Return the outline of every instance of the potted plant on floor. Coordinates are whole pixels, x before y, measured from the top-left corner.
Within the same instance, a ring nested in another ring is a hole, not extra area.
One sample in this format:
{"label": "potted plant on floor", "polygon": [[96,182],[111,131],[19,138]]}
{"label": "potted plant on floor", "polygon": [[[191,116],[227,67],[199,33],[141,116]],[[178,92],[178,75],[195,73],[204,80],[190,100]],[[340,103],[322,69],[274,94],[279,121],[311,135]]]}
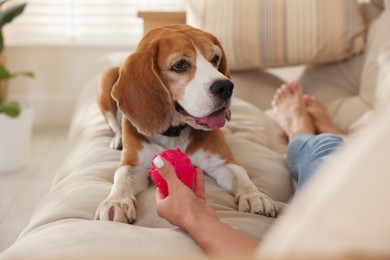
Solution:
{"label": "potted plant on floor", "polygon": [[[7,97],[7,85],[9,80],[18,76],[23,76],[32,77],[35,75],[31,72],[20,72],[12,73],[7,69],[3,63],[3,54],[0,58],[0,173],[15,170],[24,166],[27,162],[30,149],[32,126],[32,107],[20,105],[19,102],[9,101]],[[2,54],[4,48],[3,27],[22,13],[27,3],[18,4],[4,8],[3,4],[8,0],[0,0],[0,53]]]}

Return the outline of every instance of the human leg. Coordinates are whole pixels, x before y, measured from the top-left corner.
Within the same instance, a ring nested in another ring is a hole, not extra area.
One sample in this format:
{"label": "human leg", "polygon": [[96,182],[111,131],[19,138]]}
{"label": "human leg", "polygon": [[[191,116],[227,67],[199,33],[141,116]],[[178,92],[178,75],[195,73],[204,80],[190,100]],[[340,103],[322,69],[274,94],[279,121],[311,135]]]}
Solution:
{"label": "human leg", "polygon": [[337,135],[346,140],[347,135],[343,133],[334,125],[330,115],[329,114],[327,108],[318,100],[312,96],[304,95],[303,97],[306,105],[306,109],[310,117],[314,127],[317,134],[324,133],[331,133]]}
{"label": "human leg", "polygon": [[344,137],[333,124],[330,116],[327,111],[326,107],[313,97],[303,95],[301,86],[296,82],[295,83],[285,84],[280,87],[276,92],[272,102],[276,120],[287,135],[289,142],[287,154],[287,162],[289,170],[292,175],[298,182],[297,190],[300,190],[303,185],[314,173],[322,162],[341,144]]}
{"label": "human leg", "polygon": [[318,135],[303,133],[292,138],[289,143],[287,151],[287,165],[292,176],[298,181],[297,192],[299,192],[304,184],[312,177],[320,165],[337,149],[344,143],[342,138],[337,135],[327,133]]}
{"label": "human leg", "polygon": [[276,120],[287,136],[290,141],[295,135],[303,133],[315,133],[315,129],[311,121],[311,119],[307,111],[305,102],[303,98],[302,88],[296,81],[295,83],[283,84],[276,92],[274,96],[272,101],[272,105],[275,115]]}

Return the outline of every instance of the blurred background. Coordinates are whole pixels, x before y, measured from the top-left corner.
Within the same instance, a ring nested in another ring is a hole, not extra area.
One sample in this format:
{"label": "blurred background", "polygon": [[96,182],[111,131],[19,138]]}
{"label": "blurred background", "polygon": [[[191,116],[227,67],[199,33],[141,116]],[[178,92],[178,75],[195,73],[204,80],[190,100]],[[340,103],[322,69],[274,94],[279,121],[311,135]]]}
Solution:
{"label": "blurred background", "polygon": [[34,108],[34,124],[39,126],[46,125],[68,125],[84,75],[93,61],[100,55],[114,51],[133,51],[143,34],[143,20],[136,15],[140,11],[181,11],[185,9],[184,0],[37,0],[17,1],[11,0],[6,3],[10,5],[26,1],[27,5],[23,13],[8,25],[4,27],[5,49],[5,61],[10,71],[31,70],[37,75],[34,79],[19,77],[9,82],[9,98],[30,102]]}
{"label": "blurred background", "polygon": [[[176,12],[185,10],[184,0],[21,0],[0,0],[2,10],[21,4],[26,3],[23,12],[3,27],[4,47],[0,60],[9,72],[30,71],[36,74],[34,78],[16,76],[6,82],[8,87],[4,88],[0,86],[0,90],[7,92],[8,100],[32,106],[32,131],[23,127],[23,134],[29,140],[20,144],[21,138],[16,136],[14,141],[10,136],[19,130],[6,130],[7,127],[23,117],[11,118],[0,114],[0,252],[12,244],[27,224],[34,210],[50,188],[53,178],[67,156],[67,137],[71,118],[81,89],[87,77],[88,71],[99,58],[109,53],[118,52],[132,52],[144,33],[144,20],[139,16],[139,12]],[[16,158],[20,159],[25,152],[25,156],[20,166],[8,168],[4,165]]]}

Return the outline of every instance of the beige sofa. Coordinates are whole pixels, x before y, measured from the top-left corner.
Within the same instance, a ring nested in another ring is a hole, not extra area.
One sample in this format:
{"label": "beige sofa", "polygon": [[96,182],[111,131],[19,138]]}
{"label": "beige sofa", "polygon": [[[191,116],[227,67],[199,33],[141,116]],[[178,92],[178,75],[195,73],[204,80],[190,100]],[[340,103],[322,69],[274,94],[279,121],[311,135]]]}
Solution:
{"label": "beige sofa", "polygon": [[[356,254],[361,257],[390,256],[390,206],[388,202],[390,181],[389,167],[390,141],[388,137],[390,130],[390,108],[386,106],[390,93],[390,1],[369,3],[362,6],[366,23],[370,26],[364,51],[340,62],[324,65],[277,68],[262,70],[256,69],[232,72],[236,88],[232,119],[223,129],[228,142],[238,159],[242,161],[258,188],[276,201],[282,213],[275,219],[253,214],[238,212],[232,195],[216,185],[213,179],[206,177],[207,201],[216,211],[221,220],[253,238],[262,241],[258,251],[258,258],[274,258],[307,257],[339,258]],[[137,196],[137,221],[132,225],[94,220],[95,211],[101,201],[105,199],[111,188],[114,171],[120,159],[120,152],[107,148],[112,136],[98,109],[95,99],[96,91],[101,73],[105,68],[120,64],[128,54],[114,53],[101,58],[92,66],[85,85],[82,89],[70,130],[69,141],[70,153],[57,173],[51,189],[39,205],[26,228],[12,246],[0,254],[1,259],[83,258],[90,259],[190,258],[205,258],[204,252],[186,233],[156,216],[154,198],[155,189],[153,185]],[[301,79],[306,93],[313,94],[326,103],[337,126],[348,133],[359,129],[347,146],[325,165],[290,206],[291,199],[294,194],[294,184],[285,165],[286,140],[281,130],[272,118],[269,104],[275,90],[283,80]]]}

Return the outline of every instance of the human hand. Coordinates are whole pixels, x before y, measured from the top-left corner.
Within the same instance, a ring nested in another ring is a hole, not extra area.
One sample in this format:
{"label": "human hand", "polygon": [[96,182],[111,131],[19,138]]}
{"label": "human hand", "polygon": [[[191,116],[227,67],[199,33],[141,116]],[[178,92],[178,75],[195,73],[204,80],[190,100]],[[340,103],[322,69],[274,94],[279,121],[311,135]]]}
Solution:
{"label": "human hand", "polygon": [[205,200],[204,177],[202,170],[197,167],[193,185],[193,191],[189,188],[178,178],[172,165],[167,160],[160,156],[156,156],[153,162],[155,166],[166,181],[168,185],[169,195],[165,196],[158,188],[156,194],[156,200],[157,214],[171,223],[185,230],[194,226],[200,219],[205,217],[218,218],[213,209],[208,206]]}
{"label": "human hand", "polygon": [[178,178],[172,165],[161,156],[156,156],[153,161],[155,166],[166,181],[168,185],[169,193],[167,197],[157,188],[156,197],[157,214],[171,223],[187,231],[198,244],[209,254],[238,254],[252,254],[258,246],[258,242],[247,237],[235,229],[220,221],[212,208],[208,206],[205,200],[204,177],[202,170],[197,167],[195,176],[193,191],[188,187]]}

